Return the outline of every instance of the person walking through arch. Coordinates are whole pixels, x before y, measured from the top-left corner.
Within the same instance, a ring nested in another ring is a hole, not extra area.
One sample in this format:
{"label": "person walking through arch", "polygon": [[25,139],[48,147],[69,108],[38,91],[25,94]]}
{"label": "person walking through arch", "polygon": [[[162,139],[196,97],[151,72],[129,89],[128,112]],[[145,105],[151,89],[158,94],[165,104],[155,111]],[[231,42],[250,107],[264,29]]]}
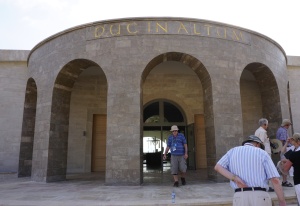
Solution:
{"label": "person walking through arch", "polygon": [[167,142],[167,146],[164,153],[163,157],[164,161],[169,150],[171,150],[171,174],[173,175],[174,181],[174,187],[179,187],[178,176],[179,171],[181,174],[181,181],[182,185],[186,184],[185,176],[187,168],[186,160],[188,157],[188,153],[187,142],[185,136],[181,133],[178,132],[179,130],[177,126],[173,125],[170,130],[172,133],[168,138]]}

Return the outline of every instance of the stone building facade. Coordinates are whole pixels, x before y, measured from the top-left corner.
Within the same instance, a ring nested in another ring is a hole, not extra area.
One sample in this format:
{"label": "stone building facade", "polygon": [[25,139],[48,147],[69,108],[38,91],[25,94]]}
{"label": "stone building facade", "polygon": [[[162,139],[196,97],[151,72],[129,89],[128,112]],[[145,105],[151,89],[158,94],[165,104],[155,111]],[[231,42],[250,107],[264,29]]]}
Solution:
{"label": "stone building facade", "polygon": [[39,43],[30,51],[22,51],[0,50],[0,123],[0,172],[18,172],[18,176],[31,176],[31,180],[47,182],[65,180],[68,173],[84,173],[96,171],[104,171],[106,185],[140,185],[143,181],[143,147],[143,137],[150,132],[156,132],[160,141],[166,140],[171,125],[176,124],[187,136],[189,147],[189,167],[193,169],[206,169],[208,178],[217,181],[223,180],[213,169],[216,162],[229,149],[239,144],[258,127],[258,120],[263,117],[269,120],[269,136],[273,139],[282,119],[289,118],[293,120],[293,131],[298,132],[300,115],[296,108],[299,106],[298,77],[300,73],[300,57],[288,57],[277,42],[257,32],[234,26],[205,20],[178,18],[132,18],[89,23],[65,30],[50,37]]}

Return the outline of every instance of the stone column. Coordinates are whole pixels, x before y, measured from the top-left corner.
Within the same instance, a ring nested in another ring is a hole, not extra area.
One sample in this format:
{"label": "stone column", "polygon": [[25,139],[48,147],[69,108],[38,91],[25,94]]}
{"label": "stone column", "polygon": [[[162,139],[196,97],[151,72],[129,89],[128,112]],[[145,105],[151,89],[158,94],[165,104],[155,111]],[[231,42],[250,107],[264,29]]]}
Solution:
{"label": "stone column", "polygon": [[[52,86],[43,87],[37,82],[37,98],[36,121],[35,126],[34,143],[33,148],[32,167],[31,180],[41,182],[46,182],[47,180],[48,157],[49,149],[50,124],[51,110],[51,102]],[[43,81],[42,77],[39,82]],[[45,82],[44,85],[48,85]]]}
{"label": "stone column", "polygon": [[208,175],[210,179],[219,180],[223,180],[223,177],[216,173],[214,169],[215,165],[224,154],[230,149],[236,146],[240,145],[243,139],[243,127],[242,114],[240,93],[239,82],[240,73],[234,68],[229,68],[232,70],[231,75],[226,78],[222,78],[227,75],[222,75],[222,72],[225,72],[223,67],[219,71],[217,68],[218,74],[212,74],[212,89],[213,111],[213,122],[209,122],[209,123],[213,129],[207,135],[207,155],[208,171]]}
{"label": "stone column", "polygon": [[[130,65],[115,65],[113,72],[108,74],[107,78],[108,82],[107,111],[107,136],[106,159],[106,184],[111,185],[140,185],[142,181],[142,158],[141,154],[142,150],[142,139],[141,141],[142,134],[141,117],[142,111],[141,98],[140,73]],[[116,62],[123,62],[120,60]],[[121,68],[115,68],[117,67],[123,67]]]}

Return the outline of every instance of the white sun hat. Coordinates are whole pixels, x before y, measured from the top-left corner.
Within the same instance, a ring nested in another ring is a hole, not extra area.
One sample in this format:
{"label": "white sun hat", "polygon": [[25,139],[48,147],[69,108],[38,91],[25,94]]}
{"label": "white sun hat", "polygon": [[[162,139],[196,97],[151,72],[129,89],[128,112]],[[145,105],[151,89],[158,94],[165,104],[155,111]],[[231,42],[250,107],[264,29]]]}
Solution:
{"label": "white sun hat", "polygon": [[174,131],[177,130],[178,131],[179,130],[177,126],[175,125],[172,126],[170,131]]}

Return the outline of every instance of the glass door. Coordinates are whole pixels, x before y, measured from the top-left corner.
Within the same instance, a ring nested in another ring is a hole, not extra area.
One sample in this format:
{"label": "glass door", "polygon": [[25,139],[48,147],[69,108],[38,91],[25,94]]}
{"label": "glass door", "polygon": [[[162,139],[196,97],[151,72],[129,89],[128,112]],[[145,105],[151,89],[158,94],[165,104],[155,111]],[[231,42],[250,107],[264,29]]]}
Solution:
{"label": "glass door", "polygon": [[162,141],[161,132],[161,127],[159,126],[155,127],[151,126],[153,127],[144,127],[143,136],[143,153],[144,157],[143,164],[149,169],[155,169],[161,168],[162,164],[162,155],[164,144]]}

